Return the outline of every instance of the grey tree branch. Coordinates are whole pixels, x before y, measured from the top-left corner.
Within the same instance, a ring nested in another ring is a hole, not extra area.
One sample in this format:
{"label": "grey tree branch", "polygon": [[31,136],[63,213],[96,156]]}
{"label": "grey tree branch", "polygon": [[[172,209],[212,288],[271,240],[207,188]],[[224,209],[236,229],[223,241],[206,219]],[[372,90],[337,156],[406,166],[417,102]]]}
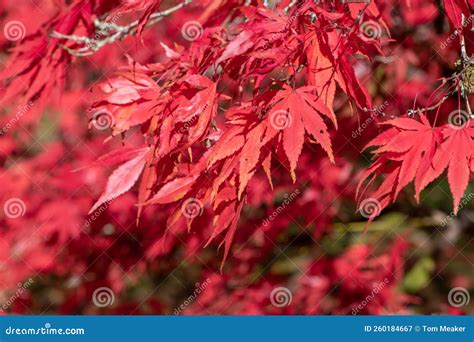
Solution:
{"label": "grey tree branch", "polygon": [[[129,24],[124,26],[115,24],[116,23],[95,19],[94,24],[96,31],[94,38],[85,36],[69,35],[64,34],[54,31],[50,33],[50,36],[59,39],[73,41],[84,46],[77,49],[72,49],[60,43],[60,46],[72,55],[81,57],[91,55],[95,53],[103,47],[116,41],[136,33],[139,25],[139,20],[136,20]],[[166,17],[186,6],[190,4],[193,0],[184,0],[182,3],[163,11],[152,13],[145,27],[147,28],[154,25]]]}

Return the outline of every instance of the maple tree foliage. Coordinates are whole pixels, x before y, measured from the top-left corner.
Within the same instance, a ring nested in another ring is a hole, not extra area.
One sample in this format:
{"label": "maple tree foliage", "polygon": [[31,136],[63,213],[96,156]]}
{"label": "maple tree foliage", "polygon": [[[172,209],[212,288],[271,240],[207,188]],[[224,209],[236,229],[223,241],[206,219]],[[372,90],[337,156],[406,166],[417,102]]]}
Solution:
{"label": "maple tree foliage", "polygon": [[[84,304],[104,281],[116,294],[139,284],[144,273],[156,274],[160,285],[186,262],[203,269],[197,277],[201,282],[208,278],[210,286],[185,311],[190,314],[285,314],[351,313],[351,309],[373,292],[374,283],[384,283],[379,300],[369,303],[361,313],[403,312],[418,299],[399,290],[404,283],[404,259],[410,244],[402,237],[393,238],[381,253],[374,244],[357,241],[337,255],[314,257],[311,247],[292,282],[295,289],[292,304],[284,308],[269,302],[270,291],[289,278],[273,271],[257,281],[252,274],[265,272],[257,267],[273,256],[276,241],[293,228],[303,232],[311,245],[332,237],[334,221],[351,222],[346,203],[367,219],[365,230],[369,232],[385,208],[411,194],[420,206],[422,191],[446,176],[452,196],[452,210],[457,215],[474,169],[474,123],[469,101],[474,89],[474,62],[469,56],[474,38],[471,27],[473,0],[424,1],[420,0],[354,2],[328,1],[261,1],[225,0],[143,1],[75,0],[70,2],[26,1],[19,9],[9,0],[0,0],[4,29],[0,44],[7,52],[2,56],[0,106],[17,114],[1,116],[2,203],[18,199],[24,212],[1,216],[2,258],[6,272],[0,274],[6,289],[29,277],[40,277],[46,288],[56,277],[66,279],[58,312],[96,312]],[[137,297],[116,308],[117,313],[170,313],[173,304]],[[335,283],[340,284],[336,303],[324,302]],[[9,309],[20,312],[36,299],[30,296]],[[369,165],[361,167],[360,158],[367,150],[373,157]],[[426,26],[429,32],[413,34],[409,33]],[[42,16],[30,17],[39,5]],[[153,280],[140,286],[153,290]]]}

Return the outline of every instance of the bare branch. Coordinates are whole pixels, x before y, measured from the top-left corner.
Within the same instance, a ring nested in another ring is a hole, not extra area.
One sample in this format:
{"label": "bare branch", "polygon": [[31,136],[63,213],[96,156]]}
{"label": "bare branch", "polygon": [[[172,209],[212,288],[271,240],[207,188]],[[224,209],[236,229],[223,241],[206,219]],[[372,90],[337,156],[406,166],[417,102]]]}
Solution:
{"label": "bare branch", "polygon": [[[91,55],[95,53],[103,47],[116,41],[121,40],[128,36],[135,34],[137,32],[139,24],[139,20],[136,20],[129,24],[124,26],[115,24],[115,23],[94,19],[94,25],[96,29],[96,36],[105,38],[99,39],[84,36],[70,35],[63,34],[55,31],[51,32],[50,36],[55,38],[72,41],[84,46],[77,49],[73,49],[65,46],[64,44],[60,44],[60,46],[71,54],[79,57]],[[182,3],[163,11],[152,13],[145,27],[147,28],[154,25],[166,17],[186,6],[190,4],[193,0],[184,0]]]}

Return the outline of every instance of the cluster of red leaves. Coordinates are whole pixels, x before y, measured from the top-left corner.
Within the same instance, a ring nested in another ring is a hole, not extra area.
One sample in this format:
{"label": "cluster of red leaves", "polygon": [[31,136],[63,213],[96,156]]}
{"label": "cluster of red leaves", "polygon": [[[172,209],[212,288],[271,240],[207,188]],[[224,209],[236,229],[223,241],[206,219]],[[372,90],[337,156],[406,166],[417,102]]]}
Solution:
{"label": "cluster of red leaves", "polygon": [[[418,203],[421,191],[437,178],[447,169],[447,175],[453,197],[454,212],[457,213],[460,202],[468,185],[471,172],[474,172],[474,128],[473,123],[469,121],[465,126],[456,126],[452,124],[447,124],[440,127],[432,127],[424,114],[420,113],[421,122],[411,118],[400,118],[383,123],[392,126],[370,142],[366,147],[379,147],[374,151],[375,161],[362,177],[359,187],[366,186],[359,194],[362,199],[366,194],[366,190],[374,181],[378,175],[384,175],[383,184],[369,196],[379,199],[382,209],[394,201],[403,188],[413,181],[415,186],[415,197]],[[374,218],[380,213],[375,210],[370,219]],[[367,185],[363,184],[368,180]]]}
{"label": "cluster of red leaves", "polygon": [[[371,108],[370,98],[356,77],[348,53],[366,56],[381,52],[377,41],[366,43],[357,30],[340,31],[335,26],[352,26],[363,5],[350,5],[351,11],[331,12],[313,2],[304,2],[283,13],[283,4],[274,10],[259,6],[225,7],[206,20],[214,24],[204,29],[203,36],[186,49],[176,44],[172,47],[164,45],[168,61],[144,66],[134,63],[98,87],[104,95],[93,107],[95,113],[106,113],[114,118],[114,134],[122,133],[139,124],[151,149],[149,153],[139,152],[112,174],[106,190],[93,209],[130,189],[144,170],[140,183],[138,207],[153,204],[168,205],[191,198],[210,211],[213,218],[214,228],[210,240],[224,234],[225,258],[228,254],[245,200],[249,182],[259,169],[263,169],[272,184],[271,167],[276,161],[287,168],[295,182],[297,164],[305,142],[319,144],[333,163],[334,159],[327,121],[337,128],[337,121],[332,108],[337,84],[359,108]],[[168,226],[186,223],[191,227],[193,221],[182,215],[182,208],[179,204],[169,219]],[[245,16],[247,21],[224,27],[222,10]],[[376,19],[381,16],[372,3],[368,8],[368,18]],[[218,115],[225,109],[225,123]],[[310,13],[317,15],[318,21],[312,19]],[[243,89],[251,89],[251,97]]]}
{"label": "cluster of red leaves", "polygon": [[[341,153],[339,147],[347,144],[346,133],[358,126],[352,112],[373,113],[384,99],[371,97],[364,83],[379,62],[374,56],[384,56],[390,29],[399,25],[393,18],[391,1],[345,4],[337,2],[285,1],[267,8],[261,1],[205,0],[193,2],[179,14],[179,25],[197,19],[202,30],[197,39],[183,39],[179,28],[169,24],[163,32],[146,28],[152,13],[176,5],[159,1],[74,1],[69,5],[43,6],[45,19],[26,27],[29,34],[17,45],[1,40],[2,47],[13,47],[0,75],[5,91],[1,93],[0,104],[9,108],[29,104],[21,126],[35,127],[41,113],[60,112],[56,144],[44,144],[40,153],[28,146],[31,136],[17,126],[0,138],[5,188],[2,203],[13,197],[25,199],[28,214],[20,218],[1,217],[4,269],[18,272],[2,272],[1,281],[9,288],[27,277],[48,274],[72,280],[72,289],[83,274],[79,291],[65,291],[61,312],[73,312],[84,306],[94,289],[105,282],[118,293],[125,288],[124,271],[132,284],[138,284],[143,271],[157,260],[167,263],[160,272],[171,274],[180,263],[169,256],[178,254],[200,266],[203,246],[224,247],[223,257],[204,261],[213,270],[230,265],[214,277],[210,288],[189,312],[276,313],[268,302],[268,293],[282,281],[270,275],[247,290],[231,290],[248,284],[234,283],[251,275],[275,247],[274,241],[296,222],[304,232],[309,226],[317,237],[327,232],[333,219],[341,215],[341,200],[354,198],[356,190],[350,174],[355,168],[355,157]],[[456,211],[472,172],[472,121],[460,129],[447,124],[444,116],[430,122],[421,111],[414,118],[404,115],[414,101],[428,106],[432,89],[427,81],[443,71],[425,62],[431,58],[412,41],[404,39],[393,52],[394,62],[385,67],[386,73],[395,75],[383,83],[393,105],[386,111],[398,118],[387,121],[375,119],[382,127],[391,126],[366,145],[375,148],[375,161],[361,176],[357,196],[377,198],[383,209],[396,199],[401,190],[414,180],[416,196],[446,169]],[[374,257],[369,246],[355,246],[339,257],[310,262],[296,279],[294,303],[286,313],[349,313],[347,309],[364,299],[372,291],[374,284],[390,278],[379,299],[364,308],[366,313],[399,312],[407,299],[397,294],[401,273],[404,248],[398,241],[390,253]],[[125,24],[136,18],[138,40],[130,39],[105,46],[91,58],[77,59],[70,52],[83,46],[80,42],[51,36],[52,31],[65,35],[94,37],[97,17]],[[400,15],[412,26],[435,20],[440,14],[434,1],[401,1]],[[464,30],[461,14],[468,17],[471,4],[464,0],[445,0],[446,14],[453,28]],[[121,140],[121,144],[102,145],[100,136],[88,133],[83,103],[89,102],[89,128],[100,127],[105,118],[113,134],[108,140]],[[302,194],[288,204],[287,211],[265,226],[261,221],[279,209],[278,196],[294,191],[296,184]],[[36,7],[32,4],[18,12],[0,0],[6,19],[26,19]],[[342,282],[337,302],[319,307],[335,282]],[[368,38],[361,21],[376,24],[383,33],[382,37]],[[138,298],[116,312],[135,312],[142,301]],[[409,78],[407,70],[414,66],[423,70],[426,76]],[[128,66],[118,68],[112,63],[126,51]],[[102,74],[102,69],[115,70],[96,83],[89,74]],[[359,145],[374,137],[374,128],[353,144]],[[161,312],[160,304],[149,300],[150,312]],[[446,38],[445,34],[428,37],[437,44]],[[407,83],[408,95],[396,90]],[[383,181],[376,190],[372,190],[380,175]],[[347,275],[360,281],[355,287]],[[224,292],[230,297],[216,302]],[[353,265],[354,260],[362,260],[362,265]],[[78,105],[77,98],[89,98]],[[92,88],[92,101],[86,90]]]}

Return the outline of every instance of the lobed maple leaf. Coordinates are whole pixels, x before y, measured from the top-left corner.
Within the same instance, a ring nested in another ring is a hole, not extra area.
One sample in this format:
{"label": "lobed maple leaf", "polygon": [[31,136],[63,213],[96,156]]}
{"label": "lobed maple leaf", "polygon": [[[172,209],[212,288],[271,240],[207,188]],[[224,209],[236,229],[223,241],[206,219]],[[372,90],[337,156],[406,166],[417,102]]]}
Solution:
{"label": "lobed maple leaf", "polygon": [[[375,158],[375,162],[362,176],[357,190],[359,201],[365,197],[377,199],[380,204],[380,209],[370,215],[369,222],[373,220],[389,203],[395,201],[401,190],[414,180],[415,188],[415,197],[418,202],[421,191],[437,178],[447,169],[447,176],[453,198],[454,213],[458,212],[460,202],[469,182],[471,163],[474,157],[473,141],[474,135],[473,120],[468,121],[465,126],[459,127],[449,124],[439,127],[432,127],[423,113],[419,112],[420,121],[413,118],[399,118],[383,123],[391,128],[382,133],[370,142],[366,148],[379,147],[373,151]],[[373,183],[376,177],[385,174],[385,179],[377,190],[366,195],[369,185]],[[367,180],[369,182],[361,192],[362,187]]]}
{"label": "lobed maple leaf", "polygon": [[334,158],[329,134],[327,126],[322,117],[325,117],[331,120],[333,124],[337,127],[337,122],[334,114],[324,103],[321,99],[313,94],[314,88],[310,86],[294,89],[286,85],[283,89],[277,92],[274,98],[273,106],[268,115],[269,125],[266,139],[274,136],[280,131],[282,131],[282,145],[286,155],[290,163],[290,172],[294,181],[296,178],[295,171],[297,163],[303,147],[305,132],[310,137],[309,141],[320,144],[332,162],[334,162]]}
{"label": "lobed maple leaf", "polygon": [[103,204],[111,201],[129,190],[136,182],[141,174],[146,163],[146,160],[149,155],[149,148],[140,148],[135,150],[134,156],[125,163],[120,166],[113,172],[109,178],[105,189],[103,193],[91,209],[89,213],[93,212]]}

